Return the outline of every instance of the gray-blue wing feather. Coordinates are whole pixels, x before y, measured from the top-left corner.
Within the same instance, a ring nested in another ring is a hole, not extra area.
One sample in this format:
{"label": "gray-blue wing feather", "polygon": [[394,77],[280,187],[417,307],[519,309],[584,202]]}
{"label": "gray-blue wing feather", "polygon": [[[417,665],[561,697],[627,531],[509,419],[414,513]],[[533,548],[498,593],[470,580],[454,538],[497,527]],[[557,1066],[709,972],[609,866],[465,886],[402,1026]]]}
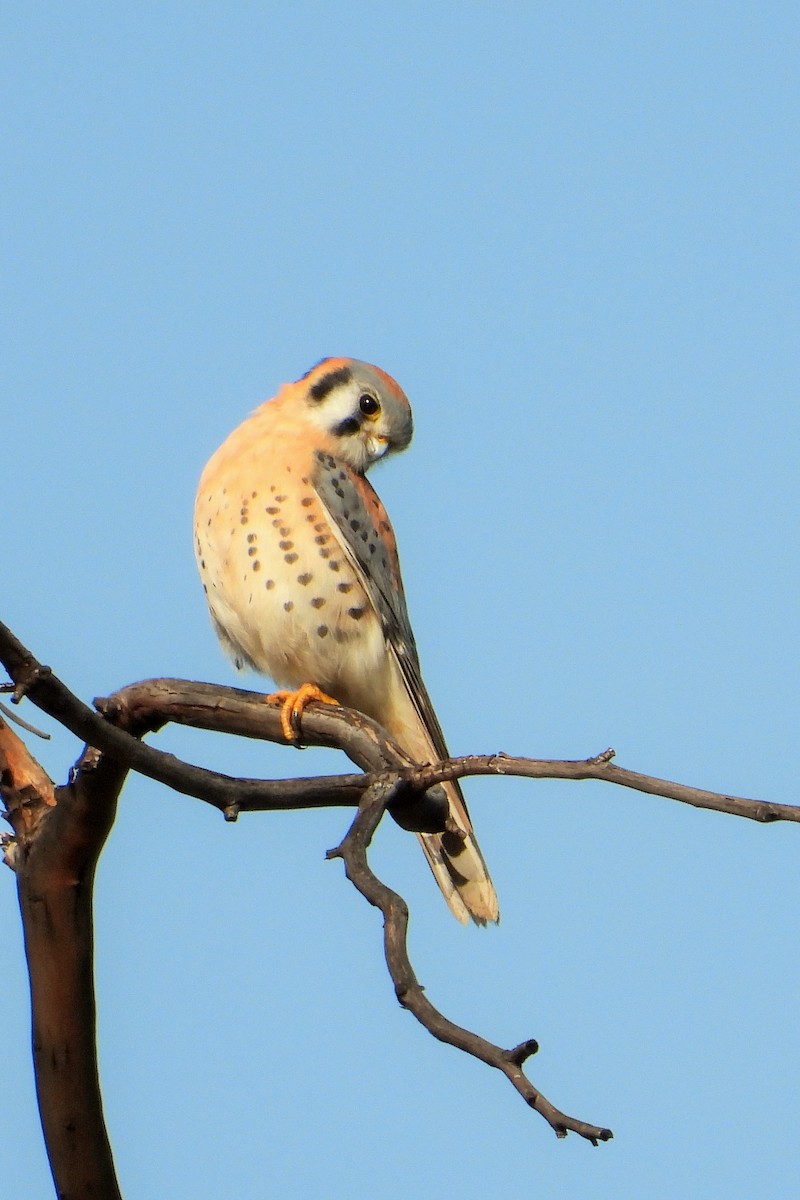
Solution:
{"label": "gray-blue wing feather", "polygon": [[408,614],[393,531],[380,499],[365,477],[354,474],[347,466],[330,454],[319,450],[313,483],[334,527],[334,531],[357,567],[363,584],[381,622],[386,639],[396,656],[410,696],[438,754],[444,758],[449,756],[443,733],[422,679],[417,649]]}

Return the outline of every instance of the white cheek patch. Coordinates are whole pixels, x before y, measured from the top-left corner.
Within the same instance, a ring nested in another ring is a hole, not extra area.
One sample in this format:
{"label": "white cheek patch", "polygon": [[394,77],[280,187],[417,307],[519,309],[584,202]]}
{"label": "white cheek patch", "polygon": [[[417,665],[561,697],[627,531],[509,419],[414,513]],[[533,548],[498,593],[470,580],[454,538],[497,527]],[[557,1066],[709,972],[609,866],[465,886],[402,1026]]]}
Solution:
{"label": "white cheek patch", "polygon": [[358,412],[357,398],[360,393],[360,388],[352,382],[346,385],[335,388],[321,401],[309,400],[307,409],[309,418],[314,425],[326,434],[329,434],[344,422],[355,417]]}

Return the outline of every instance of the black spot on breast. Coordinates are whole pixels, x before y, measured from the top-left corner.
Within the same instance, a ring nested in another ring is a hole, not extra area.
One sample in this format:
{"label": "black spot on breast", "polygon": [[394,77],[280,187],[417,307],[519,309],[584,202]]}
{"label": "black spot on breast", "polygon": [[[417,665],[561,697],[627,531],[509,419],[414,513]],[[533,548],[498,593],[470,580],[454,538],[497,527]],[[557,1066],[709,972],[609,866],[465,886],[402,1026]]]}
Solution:
{"label": "black spot on breast", "polygon": [[256,533],[249,533],[246,539],[248,543],[254,543],[256,540]]}
{"label": "black spot on breast", "polygon": [[284,551],[293,549],[294,543],[290,540],[280,540],[279,545],[280,549],[284,550]]}
{"label": "black spot on breast", "polygon": [[332,559],[328,563],[329,568],[334,572],[338,572],[340,569],[340,562]]}
{"label": "black spot on breast", "polygon": [[277,503],[282,503],[286,501],[288,497],[284,494],[276,494],[275,499]]}
{"label": "black spot on breast", "polygon": [[314,597],[311,601],[311,606],[316,609],[319,609],[324,606],[326,602],[323,597]]}
{"label": "black spot on breast", "polygon": [[275,505],[270,505],[265,507],[265,513],[272,515],[276,514],[280,512],[280,507]]}
{"label": "black spot on breast", "polygon": [[287,613],[293,610],[294,605],[293,601],[289,600],[284,603],[284,609]]}
{"label": "black spot on breast", "polygon": [[313,574],[310,572],[306,572],[297,576],[297,581],[303,586],[307,586],[313,578]]}
{"label": "black spot on breast", "polygon": [[260,562],[258,560],[254,560],[252,564],[252,569],[255,573],[260,570],[261,566]]}
{"label": "black spot on breast", "polygon": [[361,619],[366,611],[364,607],[352,607],[348,609],[348,614],[352,619],[357,621]]}
{"label": "black spot on breast", "polygon": [[298,559],[298,554],[294,552],[284,554],[284,560],[290,565],[294,564]]}
{"label": "black spot on breast", "polygon": [[360,523],[357,519],[350,520],[350,526],[353,531],[357,532],[360,528]]}
{"label": "black spot on breast", "polygon": [[329,630],[326,625],[320,625],[317,629],[317,635],[321,638],[328,636]]}
{"label": "black spot on breast", "polygon": [[304,507],[310,507],[314,502],[313,497],[309,496],[305,496],[301,501],[301,505]]}
{"label": "black spot on breast", "polygon": [[352,582],[340,582],[337,586],[338,591],[345,594],[350,592],[354,586]]}
{"label": "black spot on breast", "polygon": [[265,586],[266,590],[272,590],[275,586],[275,581],[271,579],[267,579],[265,582]]}
{"label": "black spot on breast", "polygon": [[330,540],[330,535],[326,534],[318,534],[314,539],[316,544],[323,546]]}

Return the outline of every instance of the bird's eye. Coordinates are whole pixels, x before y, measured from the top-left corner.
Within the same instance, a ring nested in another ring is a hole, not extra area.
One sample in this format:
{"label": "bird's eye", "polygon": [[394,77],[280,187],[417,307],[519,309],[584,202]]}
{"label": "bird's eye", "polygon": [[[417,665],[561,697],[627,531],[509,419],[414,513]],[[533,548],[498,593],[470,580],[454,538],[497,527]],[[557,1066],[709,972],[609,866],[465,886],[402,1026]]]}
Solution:
{"label": "bird's eye", "polygon": [[380,405],[376,398],[369,394],[365,393],[359,397],[359,407],[362,413],[367,416],[375,416],[380,410]]}

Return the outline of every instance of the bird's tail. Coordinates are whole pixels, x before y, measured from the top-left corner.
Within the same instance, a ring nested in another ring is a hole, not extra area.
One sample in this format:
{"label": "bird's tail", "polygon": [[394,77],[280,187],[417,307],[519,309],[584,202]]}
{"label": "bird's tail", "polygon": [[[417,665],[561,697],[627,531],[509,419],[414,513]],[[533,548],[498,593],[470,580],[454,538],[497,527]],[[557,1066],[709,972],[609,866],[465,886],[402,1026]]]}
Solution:
{"label": "bird's tail", "polygon": [[446,832],[442,834],[418,834],[420,843],[438,884],[450,909],[460,922],[466,924],[470,918],[478,925],[499,921],[499,908],[496,892],[478,843],[472,831],[472,826],[460,787],[456,781],[442,783],[448,798],[451,817],[462,833]]}
{"label": "bird's tail", "polygon": [[[499,909],[495,889],[476,839],[461,788],[457,780],[441,783],[447,796],[450,820],[457,830],[434,834],[418,834],[424,853],[448,905],[459,921],[466,924],[470,918],[478,925],[499,921]],[[386,728],[415,763],[432,763],[449,757],[444,736],[418,670],[412,672],[408,660],[400,660],[397,681],[401,684],[393,698]],[[388,714],[381,714],[386,722]]]}

